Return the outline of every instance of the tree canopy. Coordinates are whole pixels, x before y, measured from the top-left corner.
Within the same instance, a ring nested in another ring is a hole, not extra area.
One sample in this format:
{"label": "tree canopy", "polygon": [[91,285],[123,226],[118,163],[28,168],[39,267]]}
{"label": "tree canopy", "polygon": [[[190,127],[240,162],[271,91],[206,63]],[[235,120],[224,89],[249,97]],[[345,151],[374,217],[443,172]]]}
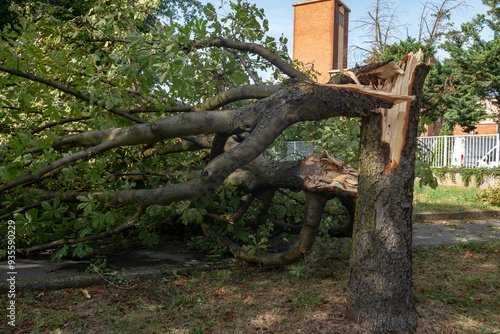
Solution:
{"label": "tree canopy", "polygon": [[[286,128],[300,122],[320,120],[336,116],[360,117],[367,107],[389,106],[399,99],[379,93],[365,93],[361,87],[350,91],[334,90],[315,84],[304,74],[292,66],[287,56],[284,40],[266,36],[268,24],[261,9],[244,1],[231,2],[231,12],[220,18],[211,4],[196,19],[185,24],[173,21],[165,25],[153,14],[159,3],[111,0],[94,5],[83,15],[74,15],[64,8],[42,3],[16,8],[20,15],[15,27],[4,29],[1,36],[0,91],[2,114],[1,176],[2,219],[16,218],[19,251],[24,253],[49,248],[56,248],[55,260],[65,255],[81,256],[91,252],[96,239],[109,236],[117,243],[138,239],[149,245],[157,243],[159,228],[180,222],[199,224],[209,236],[230,237],[223,244],[237,254],[256,261],[281,262],[294,261],[304,255],[299,252],[288,259],[268,260],[254,256],[256,251],[266,249],[273,225],[300,233],[295,206],[317,201],[289,191],[276,192],[277,188],[299,191],[305,189],[300,180],[319,168],[317,162],[303,167],[294,162],[277,163],[260,156]],[[341,199],[331,209],[324,228],[334,235],[351,235],[355,190],[331,188],[329,196]],[[330,162],[352,177],[341,182],[355,182],[355,172],[336,159]],[[342,102],[330,94],[336,94],[359,95],[354,102]],[[265,85],[259,73],[270,69],[274,81]],[[335,208],[349,218],[338,227]],[[208,243],[207,239],[195,237],[193,243]],[[211,219],[217,228],[204,225]],[[303,234],[308,238],[317,234],[311,232]],[[287,76],[297,81],[284,81]]]}
{"label": "tree canopy", "polygon": [[[219,21],[212,5],[186,25],[174,22],[164,25],[154,16],[151,2],[107,1],[89,9],[84,15],[69,14],[64,8],[41,4],[16,8],[20,15],[17,26],[2,32],[1,49],[1,82],[2,164],[0,171],[4,190],[11,189],[2,196],[2,213],[11,212],[27,203],[42,203],[44,210],[39,206],[15,215],[24,224],[19,227],[19,235],[27,235],[26,246],[72,237],[81,237],[106,230],[129,214],[130,209],[103,207],[90,194],[85,206],[79,205],[76,211],[72,205],[48,195],[47,191],[97,191],[135,189],[159,186],[177,178],[185,178],[194,159],[203,158],[209,141],[205,138],[162,139],[154,145],[155,140],[141,140],[104,147],[98,143],[112,140],[114,129],[157,121],[167,116],[185,112],[216,109],[231,102],[236,106],[245,105],[245,100],[267,96],[276,91],[272,86],[248,85],[251,81],[261,83],[258,70],[272,67],[270,50],[284,54],[281,43],[265,35],[267,24],[262,11],[242,1],[232,4],[233,12]],[[155,233],[145,220],[139,236],[149,244],[156,242]],[[37,175],[44,164],[61,162],[47,174]],[[6,183],[22,179],[18,187],[5,187]],[[178,166],[186,171],[164,170],[169,165]],[[197,208],[187,208],[188,215],[197,217]],[[226,41],[223,36],[239,38],[238,42]],[[162,155],[170,152],[179,152],[170,159]],[[199,113],[187,113],[185,117],[201,117]],[[39,223],[54,218],[54,225]],[[83,254],[82,249],[90,249],[82,245],[75,254]],[[176,206],[162,210],[177,212]],[[28,190],[21,185],[37,184]],[[263,46],[247,44],[258,40]],[[83,218],[75,213],[84,209]],[[253,53],[238,51],[252,49]],[[154,216],[150,208],[146,214]],[[149,29],[141,29],[147,23]],[[33,179],[25,183],[25,177]]]}
{"label": "tree canopy", "polygon": [[[454,76],[460,83],[457,93],[462,96],[476,96],[484,98],[492,98],[492,103],[500,108],[500,23],[499,1],[491,0],[483,0],[484,4],[491,8],[486,15],[478,15],[476,19],[462,25],[461,30],[455,30],[448,33],[443,48],[450,53],[453,66],[457,68]],[[460,98],[461,104],[467,101]],[[492,39],[486,40],[484,36]]]}

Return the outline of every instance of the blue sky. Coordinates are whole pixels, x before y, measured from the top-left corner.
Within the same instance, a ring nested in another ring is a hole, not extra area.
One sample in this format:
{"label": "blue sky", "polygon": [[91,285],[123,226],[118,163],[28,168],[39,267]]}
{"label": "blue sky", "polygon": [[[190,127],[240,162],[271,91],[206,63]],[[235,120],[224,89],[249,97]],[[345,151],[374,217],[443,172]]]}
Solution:
{"label": "blue sky", "polygon": [[[290,53],[292,52],[293,40],[293,8],[292,4],[299,1],[283,0],[249,0],[250,3],[255,3],[258,7],[263,8],[270,25],[269,35],[276,37],[283,35],[288,38],[288,48]],[[405,26],[401,32],[401,39],[406,39],[407,33],[411,36],[418,36],[418,30],[422,6],[420,1],[398,0],[400,1],[392,1],[396,7],[396,15],[400,24]],[[350,20],[349,45],[362,45],[364,41],[363,35],[366,34],[359,29],[354,29],[356,25],[355,21],[366,15],[368,10],[372,8],[377,0],[343,0],[341,1],[351,9]],[[488,7],[484,6],[480,0],[468,0],[469,7],[459,9],[452,14],[451,22],[455,22],[454,27],[459,29],[461,23],[469,21],[479,13],[486,13]],[[358,53],[351,53],[349,56],[349,65],[362,61],[362,56]],[[217,8],[221,5],[221,0],[201,0],[205,3],[210,2]],[[442,51],[437,55],[439,59],[446,57],[446,53]],[[228,0],[222,0],[224,3]]]}

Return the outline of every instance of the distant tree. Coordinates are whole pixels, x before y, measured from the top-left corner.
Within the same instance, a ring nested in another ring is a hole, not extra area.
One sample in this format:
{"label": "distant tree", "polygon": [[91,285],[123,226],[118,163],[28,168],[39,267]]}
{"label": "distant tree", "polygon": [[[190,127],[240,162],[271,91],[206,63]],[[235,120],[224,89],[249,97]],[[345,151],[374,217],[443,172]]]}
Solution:
{"label": "distant tree", "polygon": [[456,125],[460,126],[466,131],[471,131],[475,129],[475,124],[488,117],[485,109],[479,100],[479,97],[475,90],[470,88],[470,82],[464,80],[464,78],[461,74],[461,68],[457,66],[453,59],[446,59],[442,62],[439,62],[433,66],[426,80],[426,85],[424,89],[425,94],[422,113],[425,122],[429,124],[436,121],[440,118],[444,119],[444,124],[441,134],[452,135],[453,129]]}
{"label": "distant tree", "polygon": [[[500,107],[500,17],[499,0],[483,0],[484,4],[491,7],[486,15],[479,15],[471,22],[463,24],[460,30],[456,30],[449,32],[443,45],[444,49],[449,52],[452,60],[453,76],[461,85],[456,85],[457,89],[455,97],[463,106],[470,105],[472,100],[478,97],[485,98],[491,98],[493,103],[496,107]],[[485,36],[492,36],[491,40],[484,40],[481,34],[484,30]],[[497,123],[500,115],[496,115]],[[491,31],[485,31],[488,27]],[[467,97],[471,98],[468,102]]]}
{"label": "distant tree", "polygon": [[398,39],[399,30],[401,26],[397,22],[397,15],[394,2],[386,0],[377,0],[373,7],[368,10],[367,14],[355,22],[355,29],[360,29],[367,34],[364,36],[367,46],[357,46],[358,49],[365,53],[367,63],[380,61],[380,57],[384,54],[387,46]]}
{"label": "distant tree", "polygon": [[464,80],[461,69],[453,59],[446,59],[442,62],[439,62],[433,57],[436,51],[436,47],[423,41],[419,41],[409,36],[406,40],[395,43],[386,47],[384,54],[380,57],[382,61],[392,59],[399,61],[407,54],[411,52],[423,51],[426,57],[425,61],[432,60],[436,62],[432,67],[426,79],[424,89],[424,94],[422,102],[422,124],[430,124],[442,118],[445,122],[443,129],[443,134],[451,134],[455,125],[461,126],[467,131],[472,131],[478,122],[488,117],[483,106],[479,103],[479,99],[475,89],[471,89],[469,82]]}
{"label": "distant tree", "polygon": [[437,44],[439,40],[453,25],[450,21],[452,12],[467,6],[467,0],[441,0],[433,2],[429,1],[422,3],[422,10],[420,18],[418,41],[428,44],[433,46]]}
{"label": "distant tree", "polygon": [[[356,24],[355,29],[359,29],[365,32],[365,42],[366,46],[356,46],[356,49],[360,50],[364,53],[367,63],[381,61],[386,53],[388,47],[396,45],[402,40],[400,36],[405,33],[401,31],[404,25],[399,25],[399,14],[396,10],[396,4],[388,0],[377,0],[374,6],[368,10],[367,14],[360,19],[354,22]],[[453,12],[467,5],[467,1],[455,0],[441,0],[436,2],[429,1],[422,3],[422,10],[420,17],[418,38],[412,38],[406,30],[407,37],[406,46],[413,45],[419,45],[423,46],[423,50],[436,46],[441,36],[447,32],[452,25],[449,21]],[[393,54],[394,50],[388,52]]]}
{"label": "distant tree", "polygon": [[425,56],[425,61],[429,61],[430,58],[433,57],[436,51],[436,47],[431,44],[427,43],[423,41],[418,41],[414,38],[408,36],[406,40],[402,40],[393,44],[386,46],[383,54],[381,54],[380,59],[382,61],[390,60],[401,61],[405,56],[411,52],[417,52],[421,49]]}

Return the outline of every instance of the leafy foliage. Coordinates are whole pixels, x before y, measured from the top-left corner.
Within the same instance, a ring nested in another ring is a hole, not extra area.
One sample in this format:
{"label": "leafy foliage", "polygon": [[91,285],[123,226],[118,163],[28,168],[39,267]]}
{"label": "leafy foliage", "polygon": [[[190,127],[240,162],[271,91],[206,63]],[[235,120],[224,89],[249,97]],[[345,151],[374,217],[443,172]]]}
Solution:
{"label": "leafy foliage", "polygon": [[488,203],[492,205],[499,206],[500,206],[500,186],[499,188],[498,186],[493,188],[487,189],[481,192],[477,197],[478,200],[487,202]]}
{"label": "leafy foliage", "polygon": [[[436,3],[423,3],[420,31],[418,38],[408,37],[392,44],[387,44],[388,39],[380,38],[384,36],[392,36],[399,29],[395,24],[397,18],[387,7],[388,2],[378,1],[375,12],[384,19],[377,22],[382,26],[377,31],[381,29],[384,33],[377,39],[377,47],[370,51],[369,62],[373,61],[393,59],[398,61],[409,52],[415,52],[421,49],[428,58],[433,56],[436,51],[437,42],[444,36],[446,40],[439,47],[449,52],[451,57],[433,65],[426,80],[422,110],[422,124],[431,124],[440,119],[444,120],[442,134],[452,134],[453,128],[457,125],[462,126],[465,131],[473,131],[475,124],[488,117],[479,99],[485,97],[494,98],[493,103],[498,106],[499,86],[499,38],[498,0],[485,0],[484,4],[491,7],[487,15],[480,15],[473,21],[463,25],[461,31],[455,30],[449,30],[452,26],[449,21],[451,12],[466,4],[456,1],[443,1]],[[491,29],[495,38],[489,41],[482,40],[480,33],[486,27]],[[361,22],[370,27],[375,23]]]}
{"label": "leafy foliage", "polygon": [[[455,30],[449,33],[443,46],[444,49],[449,52],[458,71],[457,76],[462,84],[462,91],[458,92],[459,94],[468,93],[468,96],[491,97],[494,105],[499,106],[500,88],[500,24],[499,26],[500,16],[497,0],[485,0],[484,4],[491,7],[487,15],[478,15],[476,19],[471,22],[463,24],[460,31]],[[487,26],[493,33],[494,38],[490,40],[483,40],[480,34]],[[494,115],[497,119],[499,115]]]}
{"label": "leafy foliage", "polygon": [[410,36],[406,40],[402,40],[396,43],[387,46],[384,52],[381,57],[381,61],[384,61],[392,59],[397,62],[401,61],[403,58],[405,56],[411,52],[417,52],[421,49],[425,56],[424,61],[428,61],[435,54],[436,50],[435,46],[429,44],[422,41],[418,41]]}
{"label": "leafy foliage", "polygon": [[[56,139],[67,134],[129,126],[132,122],[115,114],[120,110],[159,110],[139,115],[149,122],[169,114],[165,108],[196,104],[228,89],[248,84],[253,77],[262,80],[258,74],[271,68],[269,62],[248,53],[238,53],[222,48],[194,48],[192,40],[209,40],[215,37],[230,37],[246,42],[257,42],[287,60],[287,53],[284,39],[277,40],[266,35],[269,25],[262,10],[242,0],[230,3],[231,10],[223,17],[218,16],[214,5],[201,6],[200,1],[144,1],[107,0],[94,3],[90,2],[58,3],[59,7],[46,2],[13,7],[18,17],[11,19],[0,34],[0,65],[46,80],[32,80],[11,75],[5,72],[0,72],[0,100],[2,132],[0,136],[0,151],[1,155],[0,178],[4,182],[32,173],[44,165],[79,151],[68,146],[65,152],[51,148]],[[84,193],[157,187],[170,183],[169,177],[145,177],[149,173],[159,173],[172,166],[192,167],[194,161],[204,157],[204,152],[188,152],[147,158],[143,155],[144,147],[125,146],[93,157],[89,160],[70,164],[28,191],[21,188],[1,195],[0,215],[32,204],[32,208],[15,215],[20,249],[61,239],[81,238],[115,228],[127,220],[135,208],[111,208]],[[158,241],[157,230],[152,223],[165,219],[165,215],[176,213],[181,221],[195,223],[203,220],[207,211],[183,202],[162,208],[150,208],[131,233],[150,246]],[[94,240],[63,247],[53,255],[56,260],[65,255],[82,256],[91,251]],[[236,198],[227,197],[216,203],[222,210],[234,207]],[[57,196],[56,192],[83,192],[81,196],[66,201]],[[167,26],[154,19],[155,12],[171,19]],[[282,78],[282,73],[273,68],[275,78]],[[236,102],[233,106],[240,106],[247,102]],[[122,237],[114,236],[118,243]],[[163,144],[175,143],[173,139]]]}

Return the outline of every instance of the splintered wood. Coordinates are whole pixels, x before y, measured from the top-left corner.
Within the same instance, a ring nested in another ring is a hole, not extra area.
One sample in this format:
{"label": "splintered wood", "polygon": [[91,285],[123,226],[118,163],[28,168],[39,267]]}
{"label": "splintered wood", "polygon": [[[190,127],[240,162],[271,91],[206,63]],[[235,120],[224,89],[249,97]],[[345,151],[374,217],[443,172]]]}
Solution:
{"label": "splintered wood", "polygon": [[424,55],[420,50],[417,54],[410,53],[397,65],[395,61],[387,61],[383,63],[370,65],[365,66],[354,72],[348,71],[341,71],[340,73],[352,79],[357,84],[337,85],[328,85],[335,89],[338,87],[343,87],[343,89],[362,90],[370,95],[387,99],[393,102],[394,106],[390,109],[379,109],[374,111],[382,114],[382,126],[383,132],[381,141],[387,143],[390,148],[390,154],[388,163],[386,167],[386,172],[393,170],[399,165],[403,148],[405,144],[406,133],[409,121],[411,101],[415,98],[409,95],[411,93],[414,77],[416,67],[423,63]]}
{"label": "splintered wood", "polygon": [[[393,170],[399,165],[405,141],[410,115],[410,108],[411,102],[406,102],[394,105],[392,109],[380,109],[379,111],[382,115],[382,128],[383,132],[381,140],[389,145],[390,149],[389,161],[386,167],[386,172]],[[392,95],[397,95],[408,96],[411,92],[414,78],[415,68],[419,65],[423,63],[424,55],[420,50],[417,54],[410,53],[402,60],[397,68],[393,67],[394,71],[392,77],[383,72],[384,76],[379,78],[381,86],[377,87],[383,91],[388,92]]]}
{"label": "splintered wood", "polygon": [[395,104],[398,104],[414,100],[414,97],[405,95],[392,94],[385,92],[381,90],[376,90],[371,87],[362,85],[352,84],[318,84],[316,85],[327,86],[332,89],[336,89],[348,91],[356,91],[361,93],[370,95],[374,97],[378,97],[390,101]]}
{"label": "splintered wood", "polygon": [[378,66],[374,67],[369,70],[361,72],[357,75],[360,84],[372,86],[376,89],[380,86],[381,80],[385,80],[393,77],[397,74],[403,75],[405,73],[397,63],[393,61],[388,61],[390,62],[383,63]]}
{"label": "splintered wood", "polygon": [[303,179],[306,188],[312,190],[331,190],[336,188],[349,194],[354,197],[357,195],[358,177],[358,171],[351,166],[346,164],[332,156],[325,153],[322,153],[308,158],[300,163],[305,166],[317,165],[318,169],[316,173],[306,175]]}

